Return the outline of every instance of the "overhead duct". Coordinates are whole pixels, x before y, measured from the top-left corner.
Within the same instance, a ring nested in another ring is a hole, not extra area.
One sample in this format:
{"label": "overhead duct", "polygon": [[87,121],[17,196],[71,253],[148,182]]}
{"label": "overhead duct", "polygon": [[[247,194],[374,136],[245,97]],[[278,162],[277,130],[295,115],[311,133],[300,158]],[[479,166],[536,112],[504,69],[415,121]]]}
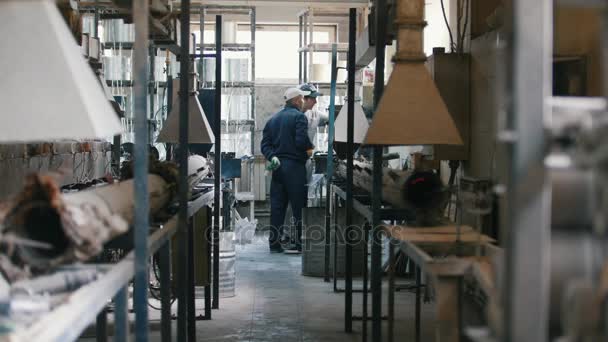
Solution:
{"label": "overhead duct", "polygon": [[398,28],[398,49],[394,58],[395,64],[394,68],[376,111],[364,143],[372,145],[462,145],[463,141],[451,116],[437,89],[435,84],[425,66],[426,57],[423,48],[424,11],[425,4],[424,0],[397,0],[396,24]]}
{"label": "overhead duct", "polygon": [[[200,103],[198,99],[198,92],[193,91],[189,93],[188,134],[188,143],[214,143],[215,137]],[[158,142],[179,143],[179,113],[180,111],[178,91],[179,87],[179,79],[173,80],[173,105],[170,113],[159,135]]]}
{"label": "overhead duct", "polygon": [[[44,141],[69,138],[82,139],[114,136],[122,131],[121,123],[97,82],[95,75],[85,60],[80,49],[53,1],[47,0],[9,0],[0,2],[0,42],[3,47],[0,51],[2,82],[0,82],[0,102],[3,106],[3,113],[0,122],[0,140],[4,142]],[[44,54],[43,60],[39,57]]]}
{"label": "overhead duct", "polygon": [[[359,102],[355,102],[354,121],[354,137],[353,142],[357,144],[363,143],[366,134],[369,127],[368,121]],[[337,142],[347,142],[347,116],[348,106],[342,106],[342,107],[336,119],[334,124],[335,128],[335,136],[334,140]]]}

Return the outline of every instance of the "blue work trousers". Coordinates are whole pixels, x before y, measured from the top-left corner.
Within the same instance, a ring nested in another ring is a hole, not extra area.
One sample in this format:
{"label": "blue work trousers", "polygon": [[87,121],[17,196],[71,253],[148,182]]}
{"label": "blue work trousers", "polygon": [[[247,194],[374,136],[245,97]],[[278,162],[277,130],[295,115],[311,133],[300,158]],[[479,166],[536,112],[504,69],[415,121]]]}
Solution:
{"label": "blue work trousers", "polygon": [[302,209],[307,205],[306,167],[304,163],[288,159],[280,159],[280,166],[277,170],[273,171],[270,191],[271,209],[271,227],[269,239],[270,248],[278,248],[280,245],[280,238],[283,234],[286,210],[289,203],[291,206],[294,220],[289,224],[295,224],[296,228],[296,232],[295,243],[297,248],[301,248],[302,218]]}

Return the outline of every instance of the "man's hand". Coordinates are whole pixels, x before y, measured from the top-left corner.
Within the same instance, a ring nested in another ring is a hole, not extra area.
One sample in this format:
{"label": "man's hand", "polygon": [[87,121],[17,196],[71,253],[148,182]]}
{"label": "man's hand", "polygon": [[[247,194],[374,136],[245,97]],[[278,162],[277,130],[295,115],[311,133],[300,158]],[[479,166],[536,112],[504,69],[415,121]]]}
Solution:
{"label": "man's hand", "polygon": [[314,149],[309,149],[305,152],[307,152],[307,156],[310,158],[312,156]]}
{"label": "man's hand", "polygon": [[270,162],[266,168],[266,170],[271,171],[273,171],[279,168],[280,166],[280,161],[276,156],[271,158]]}

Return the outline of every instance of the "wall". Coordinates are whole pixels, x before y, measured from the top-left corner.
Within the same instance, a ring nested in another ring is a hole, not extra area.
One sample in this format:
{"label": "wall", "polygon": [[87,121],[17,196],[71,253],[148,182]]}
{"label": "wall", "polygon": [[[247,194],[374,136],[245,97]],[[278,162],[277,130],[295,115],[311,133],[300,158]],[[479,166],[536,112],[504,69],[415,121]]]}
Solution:
{"label": "wall", "polygon": [[289,87],[296,84],[280,84],[276,83],[274,84],[264,85],[256,84],[256,130],[254,143],[255,143],[254,155],[261,155],[260,146],[262,136],[262,132],[266,123],[270,118],[274,114],[283,108],[284,104],[283,95],[284,91]]}
{"label": "wall", "polygon": [[599,42],[600,22],[598,13],[590,9],[564,9],[558,8],[554,14],[554,22],[555,26],[554,39],[554,54],[560,56],[583,55],[587,57],[587,85],[588,95],[593,96],[602,96],[601,64],[601,54]]}
{"label": "wall", "polygon": [[0,201],[17,193],[22,189],[26,176],[31,173],[40,172],[54,175],[59,186],[79,182],[86,182],[106,175],[110,170],[110,144],[101,142],[82,143],[74,142],[65,142],[61,143],[31,144],[9,144],[0,145]]}

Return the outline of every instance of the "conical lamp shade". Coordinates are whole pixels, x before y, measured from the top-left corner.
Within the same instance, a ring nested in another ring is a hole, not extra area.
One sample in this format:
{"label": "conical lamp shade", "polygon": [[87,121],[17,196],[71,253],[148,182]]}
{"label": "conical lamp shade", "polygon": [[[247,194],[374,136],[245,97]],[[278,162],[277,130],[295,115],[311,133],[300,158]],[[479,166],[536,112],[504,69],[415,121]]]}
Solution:
{"label": "conical lamp shade", "polygon": [[2,113],[0,117],[0,142],[47,141],[61,139],[82,139],[112,136],[122,131],[121,123],[107,99],[92,70],[83,57],[80,49],[53,1],[45,0],[5,0],[0,2],[0,61],[0,75],[0,103],[2,103]]}
{"label": "conical lamp shade", "polygon": [[[359,102],[355,102],[354,107],[354,143],[363,143],[365,137],[368,129],[369,128],[369,124],[367,119]],[[334,141],[339,142],[347,142],[347,127],[348,107],[346,103],[340,111],[335,121],[335,136]]]}
{"label": "conical lamp shade", "polygon": [[452,118],[431,77],[423,63],[397,63],[394,68],[372,121],[366,137],[364,143],[370,145],[432,145],[436,144],[451,145],[462,145],[463,141]]}
{"label": "conical lamp shade", "polygon": [[[188,143],[214,143],[215,137],[200,103],[196,95],[189,95],[189,102],[188,129]],[[179,102],[179,98],[175,97],[174,98],[172,109],[159,135],[158,142],[179,143],[179,113],[180,109]]]}

